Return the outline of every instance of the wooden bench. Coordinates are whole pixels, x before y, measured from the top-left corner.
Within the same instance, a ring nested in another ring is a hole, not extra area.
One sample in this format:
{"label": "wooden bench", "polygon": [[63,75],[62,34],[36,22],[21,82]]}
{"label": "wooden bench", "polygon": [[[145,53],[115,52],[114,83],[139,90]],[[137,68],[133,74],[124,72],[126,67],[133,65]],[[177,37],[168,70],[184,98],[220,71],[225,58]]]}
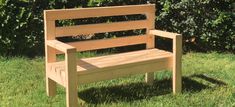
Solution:
{"label": "wooden bench", "polygon": [[[46,84],[48,96],[54,96],[56,91],[56,83],[66,87],[66,93],[67,107],[73,107],[78,106],[77,93],[78,90],[77,85],[105,80],[136,74],[146,73],[146,83],[152,83],[154,79],[153,72],[166,69],[169,69],[173,71],[173,93],[181,92],[181,67],[182,45],[182,36],[179,34],[156,30],[155,29],[155,5],[148,4],[146,5],[136,5],[122,6],[104,7],[90,8],[68,9],[45,10],[44,13],[45,35],[45,45],[46,67]],[[67,26],[57,27],[55,23],[57,20],[74,19],[96,17],[128,15],[131,14],[138,14],[145,15],[147,19],[141,20],[123,21],[119,22],[105,23],[81,25]],[[134,29],[146,29],[146,34],[141,35],[113,38],[108,39],[94,40],[75,42],[64,43],[55,39],[58,37],[65,37],[73,35],[92,34],[119,31],[132,30]],[[96,57],[76,59],[77,52],[116,47],[131,45],[135,45],[136,44],[146,44],[146,49],[144,50],[102,56]],[[155,36],[159,36],[161,37],[173,39],[173,53],[155,48]],[[56,54],[61,54],[62,52],[65,56],[65,61],[57,61]]]}

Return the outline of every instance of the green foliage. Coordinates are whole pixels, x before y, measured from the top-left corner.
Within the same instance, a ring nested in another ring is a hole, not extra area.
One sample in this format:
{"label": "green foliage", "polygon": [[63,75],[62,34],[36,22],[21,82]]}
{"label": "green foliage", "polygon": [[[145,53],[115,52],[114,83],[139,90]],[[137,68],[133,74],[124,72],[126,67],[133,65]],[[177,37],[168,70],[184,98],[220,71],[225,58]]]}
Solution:
{"label": "green foliage", "polygon": [[[232,11],[232,4],[233,0],[172,0],[158,0],[156,4],[157,11],[156,28],[181,33],[183,34],[185,41],[185,50],[212,50],[227,51],[234,52],[235,48],[235,15]],[[43,10],[56,8],[57,9],[65,8],[86,7],[108,6],[121,5],[142,4],[146,4],[146,0],[42,0],[1,0],[0,3],[0,50],[0,55],[23,55],[32,56],[39,55],[43,54],[44,47],[43,24]],[[59,21],[57,25],[68,24],[75,24],[96,23],[112,21],[129,20],[137,20],[144,17],[138,16],[132,19],[132,16],[121,16],[119,17],[106,17],[102,18],[86,19],[74,21]],[[97,34],[94,39],[104,38],[122,35],[144,33],[145,31],[141,30],[139,31],[116,32],[105,34]]]}
{"label": "green foliage", "polygon": [[205,51],[212,50],[222,51],[226,51],[235,52],[235,15],[232,11],[232,6],[233,0],[160,0],[157,5],[163,8],[158,8],[158,12],[159,16],[157,18],[156,24],[158,28],[183,34],[185,41],[185,45],[188,51],[190,49]]}
{"label": "green foliage", "polygon": [[44,39],[43,32],[43,10],[45,9],[56,8],[72,8],[77,6],[81,3],[76,0],[70,0],[66,2],[62,0],[63,1],[53,0],[44,0],[46,1],[38,0],[3,0],[1,1],[0,10],[0,20],[1,24],[0,29],[1,29],[0,34],[0,54],[7,55],[30,55],[32,56],[43,53],[44,42],[43,44]]}

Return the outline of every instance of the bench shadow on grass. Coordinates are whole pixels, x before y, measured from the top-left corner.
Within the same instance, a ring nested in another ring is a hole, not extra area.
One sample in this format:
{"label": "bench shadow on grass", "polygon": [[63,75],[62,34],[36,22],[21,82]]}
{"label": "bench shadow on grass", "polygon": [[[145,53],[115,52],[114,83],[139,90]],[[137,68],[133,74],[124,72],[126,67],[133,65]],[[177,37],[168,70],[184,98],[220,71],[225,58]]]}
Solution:
{"label": "bench shadow on grass", "polygon": [[[88,103],[94,104],[105,103],[119,102],[121,101],[125,102],[129,102],[137,100],[146,99],[150,98],[154,96],[158,96],[168,94],[172,94],[172,80],[170,79],[166,79],[162,80],[158,80],[154,81],[153,85],[147,85],[147,84],[143,82],[120,85],[107,87],[97,88],[90,88],[82,91],[78,93],[79,98]],[[215,85],[216,86],[218,86],[227,85],[223,82],[215,79],[201,74],[197,75],[194,75],[182,78],[183,84],[183,92],[189,92],[193,93],[195,92],[199,92],[204,89],[212,88],[214,88],[196,81],[193,79],[202,79]]]}

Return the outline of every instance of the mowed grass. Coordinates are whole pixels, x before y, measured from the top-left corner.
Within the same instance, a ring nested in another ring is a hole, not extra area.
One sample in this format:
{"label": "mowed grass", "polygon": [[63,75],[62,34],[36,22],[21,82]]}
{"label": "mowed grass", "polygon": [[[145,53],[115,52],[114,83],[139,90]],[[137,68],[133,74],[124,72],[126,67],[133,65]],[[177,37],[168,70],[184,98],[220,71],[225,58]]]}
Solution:
{"label": "mowed grass", "polygon": [[[156,72],[155,75],[156,80],[153,85],[146,85],[144,82],[144,75],[138,75],[93,83],[79,86],[78,95],[80,97],[79,102],[82,106],[118,107],[128,106],[143,107],[160,107],[162,106],[167,107],[178,106],[182,107],[195,106],[212,107],[210,106],[230,107],[235,106],[235,54],[201,53],[188,53],[183,56],[183,93],[173,96],[172,92],[171,71],[166,71]],[[58,85],[57,94],[55,97],[47,97],[45,87],[45,83],[44,58],[36,58],[32,59],[15,57],[13,58],[8,58],[0,57],[0,107],[66,107],[65,96],[65,89]],[[94,54],[86,54],[82,56],[94,56]]]}

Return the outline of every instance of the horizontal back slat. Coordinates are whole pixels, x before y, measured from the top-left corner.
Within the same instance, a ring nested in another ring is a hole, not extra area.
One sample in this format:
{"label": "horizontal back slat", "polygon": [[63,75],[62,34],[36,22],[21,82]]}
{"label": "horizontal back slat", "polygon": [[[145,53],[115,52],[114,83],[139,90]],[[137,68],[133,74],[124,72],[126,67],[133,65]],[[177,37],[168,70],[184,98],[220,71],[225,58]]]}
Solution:
{"label": "horizontal back slat", "polygon": [[[101,33],[109,32],[122,31],[132,30],[139,29],[146,29],[146,35],[142,36],[134,36],[124,37],[112,39],[94,40],[84,41],[73,42],[67,43],[77,48],[78,51],[85,51],[92,50],[109,48],[116,47],[131,45],[140,44],[152,44],[153,38],[152,36],[148,34],[149,30],[153,29],[154,25],[155,5],[146,4],[144,5],[134,5],[120,6],[102,7],[88,8],[68,9],[64,9],[48,10],[44,11],[44,17],[46,22],[54,22],[58,20],[74,19],[89,18],[96,17],[117,16],[138,14],[145,15],[147,19],[141,20],[124,21],[118,22],[101,23],[95,24],[77,25],[67,26],[57,27],[53,23],[53,25],[55,29],[51,32],[54,32],[53,37],[78,36],[83,35]],[[46,35],[49,36],[51,35]]]}
{"label": "horizontal back slat", "polygon": [[47,10],[45,11],[46,15],[46,20],[61,20],[68,19],[85,18],[93,17],[110,16],[124,15],[131,14],[146,14],[149,12],[154,12],[155,8],[154,10],[155,5],[147,4],[149,5],[134,5],[122,6],[104,7],[87,8],[73,9],[65,9]]}
{"label": "horizontal back slat", "polygon": [[[121,37],[117,38],[105,39],[96,40],[92,40],[76,42],[70,42],[66,44],[68,44],[78,49],[76,50],[79,51],[79,52],[92,50],[101,49],[117,47],[124,46],[139,44],[143,44],[146,43],[147,39],[147,36],[145,35],[139,35],[137,36]],[[62,53],[58,51],[57,54],[61,54]]]}
{"label": "horizontal back slat", "polygon": [[133,21],[121,22],[108,23],[94,24],[82,25],[72,26],[60,27],[56,27],[55,33],[56,35],[56,37],[73,36],[85,34],[103,33],[106,32],[120,31],[129,30],[140,29],[147,28],[149,25],[147,20],[141,20],[137,21]]}

